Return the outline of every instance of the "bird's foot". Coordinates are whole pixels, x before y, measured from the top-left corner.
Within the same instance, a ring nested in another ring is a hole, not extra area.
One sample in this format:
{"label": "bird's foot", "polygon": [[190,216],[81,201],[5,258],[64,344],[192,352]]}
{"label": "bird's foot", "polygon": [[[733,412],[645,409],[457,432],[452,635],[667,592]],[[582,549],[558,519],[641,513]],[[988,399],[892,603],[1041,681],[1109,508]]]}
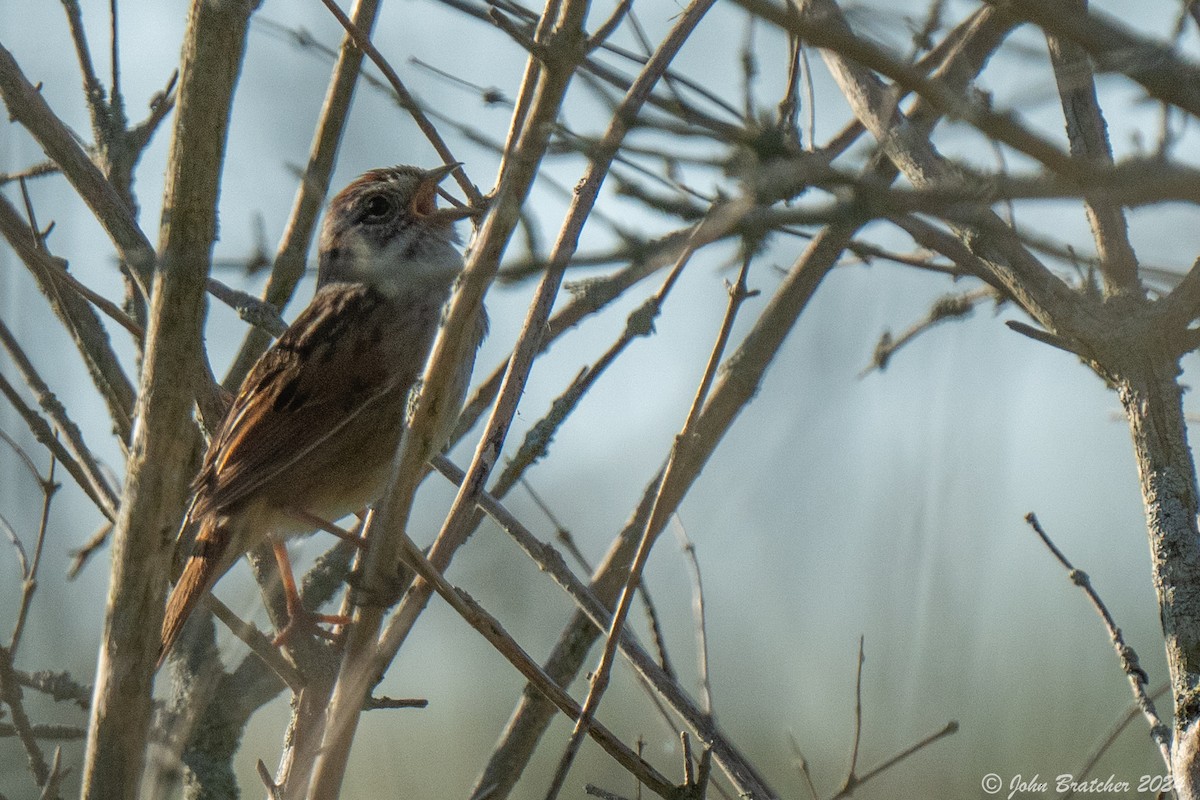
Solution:
{"label": "bird's foot", "polygon": [[280,630],[272,641],[273,646],[281,647],[289,642],[292,637],[299,633],[307,633],[320,638],[336,642],[341,633],[325,629],[322,625],[345,626],[351,622],[351,617],[344,615],[334,615],[313,613],[302,608],[290,608],[289,613],[289,620],[282,630]]}

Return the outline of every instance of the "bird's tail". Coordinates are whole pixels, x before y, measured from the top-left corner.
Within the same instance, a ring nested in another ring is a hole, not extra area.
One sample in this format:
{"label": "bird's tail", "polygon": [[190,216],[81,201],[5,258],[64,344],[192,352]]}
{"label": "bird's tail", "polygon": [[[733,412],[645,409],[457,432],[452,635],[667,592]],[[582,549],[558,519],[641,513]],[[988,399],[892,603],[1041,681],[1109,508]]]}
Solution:
{"label": "bird's tail", "polygon": [[191,554],[185,562],[182,571],[169,596],[162,625],[160,645],[156,669],[161,666],[197,604],[216,581],[232,565],[228,554],[231,533],[213,513],[205,518],[196,537]]}

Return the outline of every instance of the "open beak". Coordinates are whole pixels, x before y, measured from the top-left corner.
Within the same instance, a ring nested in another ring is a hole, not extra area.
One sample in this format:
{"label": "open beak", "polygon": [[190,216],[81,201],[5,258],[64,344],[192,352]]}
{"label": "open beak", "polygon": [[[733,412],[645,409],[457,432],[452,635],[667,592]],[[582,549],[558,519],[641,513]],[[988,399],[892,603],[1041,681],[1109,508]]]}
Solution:
{"label": "open beak", "polygon": [[[463,207],[437,208],[436,197],[439,191],[439,184],[456,169],[463,165],[461,161],[427,170],[422,178],[420,186],[414,199],[412,209],[415,214],[430,223],[440,223],[449,224],[473,215],[472,211]],[[443,192],[444,197],[451,197]]]}
{"label": "open beak", "polygon": [[432,182],[435,186],[443,180],[452,172],[459,167],[463,165],[462,161],[449,164],[427,170],[423,182]]}

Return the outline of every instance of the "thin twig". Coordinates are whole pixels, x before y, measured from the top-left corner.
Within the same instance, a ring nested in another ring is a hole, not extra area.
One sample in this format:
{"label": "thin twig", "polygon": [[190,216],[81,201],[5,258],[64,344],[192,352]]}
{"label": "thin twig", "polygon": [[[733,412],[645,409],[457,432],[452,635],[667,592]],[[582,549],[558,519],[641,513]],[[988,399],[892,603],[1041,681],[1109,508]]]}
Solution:
{"label": "thin twig", "polygon": [[[341,9],[334,0],[321,0],[359,47],[383,73],[391,85],[402,106],[411,115],[418,127],[428,140],[445,165],[460,163],[415,99],[407,89],[387,60],[367,37]],[[472,206],[481,207],[484,198],[460,166],[453,174],[460,187],[467,196]]]}
{"label": "thin twig", "polygon": [[800,749],[799,744],[793,732],[789,731],[788,735],[789,743],[793,757],[793,761],[797,770],[804,781],[805,786],[808,790],[811,800],[819,800],[819,796],[817,792],[807,760]]}
{"label": "thin twig", "polygon": [[416,708],[421,709],[428,707],[428,700],[420,698],[392,698],[384,696],[382,697],[369,697],[366,706],[366,710],[390,710]]}
{"label": "thin twig", "polygon": [[990,286],[965,292],[945,295],[935,300],[926,316],[895,337],[888,330],[880,337],[869,365],[860,372],[858,377],[862,378],[876,370],[883,371],[897,352],[921,335],[943,322],[956,319],[963,319],[969,316],[979,304],[987,300],[999,300],[995,291]]}
{"label": "thin twig", "polygon": [[[1071,773],[1073,777],[1070,790],[1058,796],[1057,800],[1068,800],[1076,795],[1078,787],[1086,785],[1085,781],[1087,777],[1116,741],[1124,730],[1136,719],[1143,714],[1138,704],[1134,703],[1130,705],[1086,759],[1081,767]],[[1170,682],[1165,682],[1150,692],[1150,698],[1157,701],[1170,690]]]}
{"label": "thin twig", "polygon": [[38,800],[58,800],[61,782],[70,770],[62,767],[62,750],[60,746],[55,748],[51,764],[50,772]]}
{"label": "thin twig", "polygon": [[52,454],[46,478],[42,481],[43,499],[33,554],[27,566],[23,568],[22,593],[16,620],[8,649],[11,655],[15,656],[38,583],[37,579],[46,537],[51,503],[60,485],[54,481],[57,463]]}
{"label": "thin twig", "polygon": [[849,795],[860,782],[857,772],[858,758],[862,735],[862,682],[865,657],[864,651],[865,637],[860,634],[856,672],[854,719],[852,742],[850,757],[846,776],[838,794]]}
{"label": "thin twig", "polygon": [[78,683],[66,672],[39,671],[31,673],[27,673],[17,670],[15,673],[18,684],[46,695],[56,702],[70,701],[85,711],[90,708],[92,686]]}
{"label": "thin twig", "polygon": [[287,327],[287,323],[283,320],[277,308],[271,304],[245,292],[234,289],[213,278],[209,278],[207,292],[220,300],[234,310],[242,320],[264,331],[274,338],[278,338]]}
{"label": "thin twig", "polygon": [[681,546],[690,566],[693,583],[693,611],[695,618],[699,673],[705,713],[713,719],[713,695],[709,667],[709,655],[707,625],[704,594],[700,567],[695,546],[690,539],[683,525],[676,515],[675,520],[675,530]]}
{"label": "thin twig", "polygon": [[[44,741],[50,740],[55,741],[77,741],[86,738],[86,730],[78,726],[47,724],[32,724],[31,730],[35,738]],[[0,724],[0,738],[10,738],[18,736],[17,728],[9,724]]]}
{"label": "thin twig", "polygon": [[109,109],[104,88],[98,78],[90,53],[82,17],[82,13],[78,0],[62,0],[80,71],[82,75],[84,92],[90,116],[94,137],[97,142],[107,142],[109,125],[108,126]]}
{"label": "thin twig", "polygon": [[63,465],[96,506],[110,521],[116,518],[115,502],[108,498],[101,487],[107,488],[106,484],[97,482],[101,479],[97,476],[95,481],[90,473],[58,439],[51,425],[23,401],[17,391],[4,376],[0,374],[0,391],[26,423],[36,439],[52,453]]}
{"label": "thin twig", "polygon": [[959,727],[957,722],[951,721],[940,730],[926,737],[858,777],[853,786],[847,789],[841,790],[830,798],[830,800],[840,800],[845,797],[849,797],[861,786],[899,763],[943,738],[957,732]]}
{"label": "thin twig", "polygon": [[11,654],[7,648],[0,647],[0,699],[9,709],[13,725],[29,761],[29,766],[37,786],[41,789],[47,785],[50,774],[50,769],[36,740],[31,723],[24,708],[21,689],[16,679]]}
{"label": "thin twig", "polygon": [[1035,514],[1031,512],[1024,517],[1027,523],[1059,563],[1067,570],[1070,580],[1082,590],[1101,618],[1116,652],[1122,670],[1129,681],[1135,702],[1150,725],[1151,736],[1157,744],[1168,770],[1172,769],[1170,728],[1163,723],[1156,710],[1154,702],[1146,690],[1148,676],[1141,667],[1135,650],[1128,645],[1106,606],[1095,590],[1087,573],[1074,567],[1064,554],[1054,543],[1042,527]]}
{"label": "thin twig", "polygon": [[749,296],[745,281],[751,258],[752,248],[747,247],[737,282],[729,287],[729,300],[720,330],[685,421],[659,480],[654,500],[615,610],[600,661],[593,673],[587,697],[546,796],[548,800],[555,800],[591,723],[608,684],[620,635],[651,547],[662,527],[658,509],[666,485],[676,467],[676,456],[681,442],[687,441],[692,435],[701,411],[705,404],[718,366],[722,360],[737,312],[744,300]]}
{"label": "thin twig", "polygon": [[588,795],[601,798],[601,800],[627,800],[621,796],[596,786],[590,783],[585,785],[585,793]]}
{"label": "thin twig", "polygon": [[[715,759],[741,792],[755,796],[771,796],[748,760],[716,726],[711,718],[680,688],[676,677],[668,675],[638,643],[632,632],[627,628],[621,631],[620,648],[637,672],[675,711],[698,738],[712,745]],[[611,627],[612,614],[591,589],[572,573],[558,551],[542,543],[490,493],[485,492],[478,499],[479,507],[499,525],[545,573],[549,574],[571,598],[583,615],[587,625],[598,631],[606,631]],[[460,484],[464,473],[443,456],[437,456],[430,460],[434,467],[453,483]]]}
{"label": "thin twig", "polygon": [[282,800],[281,787],[276,784],[269,770],[260,758],[256,763],[256,771],[264,786],[267,792],[269,800]]}
{"label": "thin twig", "polygon": [[243,620],[224,603],[212,594],[207,594],[201,601],[211,612],[218,619],[277,675],[294,693],[299,693],[305,684],[305,679],[293,664],[283,657],[281,651],[272,642],[271,638],[262,633],[256,626]]}
{"label": "thin twig", "polygon": [[34,479],[39,485],[44,485],[44,480],[32,458],[19,443],[0,428],[0,440],[6,443],[14,452],[17,456],[19,460]]}

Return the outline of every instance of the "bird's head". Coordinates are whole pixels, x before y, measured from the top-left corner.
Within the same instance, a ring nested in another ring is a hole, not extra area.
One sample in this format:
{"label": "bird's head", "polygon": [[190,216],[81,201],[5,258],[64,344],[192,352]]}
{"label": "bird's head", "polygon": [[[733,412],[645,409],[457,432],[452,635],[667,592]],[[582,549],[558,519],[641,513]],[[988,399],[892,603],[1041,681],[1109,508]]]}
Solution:
{"label": "bird's head", "polygon": [[386,291],[426,283],[451,283],[461,268],[463,260],[453,244],[458,240],[453,223],[465,215],[457,209],[439,209],[436,201],[439,182],[459,165],[455,164],[427,170],[405,165],[369,171],[356,179],[334,197],[327,210],[319,242],[318,287],[333,282],[364,283]]}

